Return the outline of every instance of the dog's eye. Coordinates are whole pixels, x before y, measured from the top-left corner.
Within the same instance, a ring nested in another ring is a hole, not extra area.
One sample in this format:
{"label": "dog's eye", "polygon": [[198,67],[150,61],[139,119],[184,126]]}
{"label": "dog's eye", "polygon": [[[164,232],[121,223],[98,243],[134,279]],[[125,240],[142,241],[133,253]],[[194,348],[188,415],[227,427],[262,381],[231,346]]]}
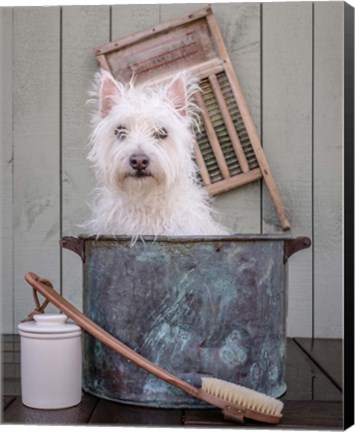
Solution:
{"label": "dog's eye", "polygon": [[122,126],[118,126],[115,130],[115,134],[118,138],[122,140],[126,138],[127,134],[127,130],[126,128]]}
{"label": "dog's eye", "polygon": [[162,128],[154,132],[154,138],[157,139],[162,139],[160,140],[167,138],[168,134],[167,130],[164,128]]}

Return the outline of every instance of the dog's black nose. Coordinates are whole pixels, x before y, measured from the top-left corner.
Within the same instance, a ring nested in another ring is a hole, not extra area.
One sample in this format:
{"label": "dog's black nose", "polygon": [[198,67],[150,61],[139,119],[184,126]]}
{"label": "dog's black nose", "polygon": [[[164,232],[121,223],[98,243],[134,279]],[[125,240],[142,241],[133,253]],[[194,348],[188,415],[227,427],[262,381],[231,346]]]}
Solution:
{"label": "dog's black nose", "polygon": [[141,171],[147,168],[150,162],[149,157],[144,154],[135,154],[130,157],[129,162],[130,165],[134,170]]}

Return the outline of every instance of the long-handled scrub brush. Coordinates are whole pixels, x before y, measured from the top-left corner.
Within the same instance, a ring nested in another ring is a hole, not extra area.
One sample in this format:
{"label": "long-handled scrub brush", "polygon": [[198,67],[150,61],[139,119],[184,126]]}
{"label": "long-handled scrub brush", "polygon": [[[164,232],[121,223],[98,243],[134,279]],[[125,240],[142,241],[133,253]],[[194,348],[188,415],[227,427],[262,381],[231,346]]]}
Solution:
{"label": "long-handled scrub brush", "polygon": [[[92,321],[54,290],[51,282],[30,272],[25,275],[26,281],[32,286],[37,307],[27,318],[31,320],[34,313],[43,313],[45,305],[50,302],[75,322],[85,331],[122,356],[150,373],[196,398],[221,409],[226,419],[239,422],[243,422],[245,418],[271,424],[278,424],[282,417],[283,403],[276,399],[245,387],[214,378],[206,377],[201,377],[201,387],[196,387],[183,380],[148,360],[125,345]],[[47,299],[41,307],[37,296],[37,291]]]}

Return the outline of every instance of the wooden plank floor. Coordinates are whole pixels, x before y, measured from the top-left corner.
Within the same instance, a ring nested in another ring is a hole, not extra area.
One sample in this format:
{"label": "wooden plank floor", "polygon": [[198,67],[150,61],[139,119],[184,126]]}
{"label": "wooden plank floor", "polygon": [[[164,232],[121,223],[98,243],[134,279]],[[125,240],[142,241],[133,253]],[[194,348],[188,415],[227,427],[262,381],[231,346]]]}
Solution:
{"label": "wooden plank floor", "polygon": [[[225,421],[219,409],[200,410],[186,409],[158,409],[125,405],[103,400],[84,393],[82,401],[78,406],[62,410],[37,410],[26,407],[21,403],[20,388],[20,371],[19,340],[17,336],[5,335],[2,340],[3,350],[3,412],[2,423],[15,424],[77,425],[82,424],[101,425],[139,425],[176,426],[231,427],[238,428],[238,424]],[[343,429],[342,412],[342,340],[319,339],[312,341],[308,339],[289,339],[287,346],[286,382],[288,387],[287,393],[281,398],[285,404],[282,423],[274,428],[289,429]],[[264,428],[262,424],[249,421],[241,427]]]}

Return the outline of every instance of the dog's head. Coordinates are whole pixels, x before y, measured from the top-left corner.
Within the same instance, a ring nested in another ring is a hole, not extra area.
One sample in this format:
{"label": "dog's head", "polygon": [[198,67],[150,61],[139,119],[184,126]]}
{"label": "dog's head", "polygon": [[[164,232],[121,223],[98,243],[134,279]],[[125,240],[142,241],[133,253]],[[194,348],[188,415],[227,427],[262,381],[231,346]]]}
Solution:
{"label": "dog's head", "polygon": [[166,189],[185,176],[187,178],[195,175],[195,166],[192,159],[195,139],[193,128],[198,118],[198,109],[192,101],[191,96],[198,88],[195,80],[184,73],[180,73],[167,83],[158,85],[134,85],[133,81],[126,85],[116,81],[107,71],[101,71],[98,76],[96,90],[97,109],[93,121],[92,147],[88,157],[95,167],[99,179],[109,187],[133,193],[137,191],[151,191],[155,188]]}

